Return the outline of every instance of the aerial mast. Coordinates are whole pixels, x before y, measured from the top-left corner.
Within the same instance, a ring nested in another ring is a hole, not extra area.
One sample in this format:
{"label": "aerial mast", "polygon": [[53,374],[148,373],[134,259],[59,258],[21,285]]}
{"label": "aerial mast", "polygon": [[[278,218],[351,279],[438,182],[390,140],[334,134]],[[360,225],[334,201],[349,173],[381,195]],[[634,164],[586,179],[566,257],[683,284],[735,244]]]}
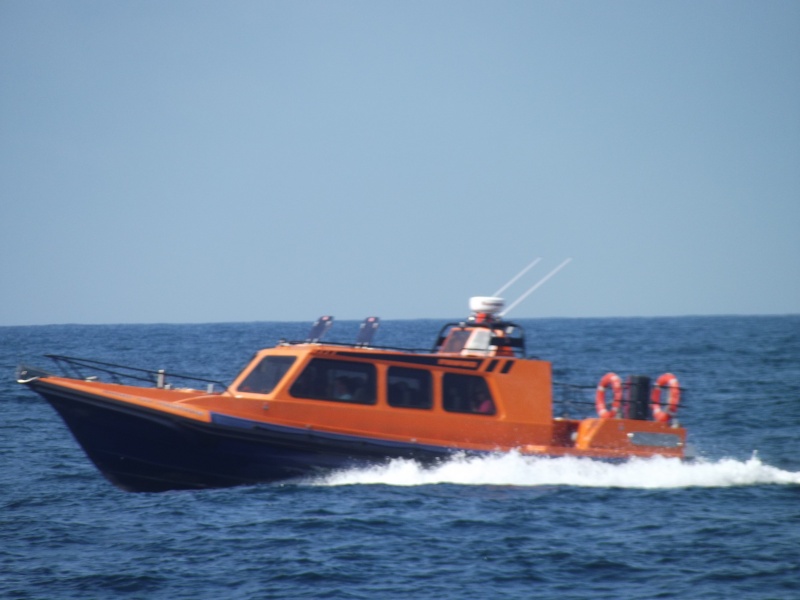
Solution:
{"label": "aerial mast", "polygon": [[[573,258],[568,258],[546,275],[530,288],[521,296],[498,315],[503,318],[507,314],[514,308],[548,280],[552,277],[568,264]],[[526,271],[530,266],[525,269]]]}

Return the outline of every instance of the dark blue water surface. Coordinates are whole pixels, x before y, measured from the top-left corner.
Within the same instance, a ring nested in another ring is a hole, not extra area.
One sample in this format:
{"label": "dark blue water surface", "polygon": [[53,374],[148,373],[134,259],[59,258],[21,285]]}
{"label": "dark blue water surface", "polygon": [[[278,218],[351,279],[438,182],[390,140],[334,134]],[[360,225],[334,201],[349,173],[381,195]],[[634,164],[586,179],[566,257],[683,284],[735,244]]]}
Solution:
{"label": "dark blue water surface", "polygon": [[[552,319],[527,321],[529,353],[553,361],[555,379],[591,385],[611,369],[621,375],[675,373],[687,391],[680,415],[700,459],[688,464],[663,459],[612,465],[576,459],[532,459],[511,455],[477,460],[459,458],[429,471],[402,460],[383,468],[334,474],[326,479],[206,491],[130,494],[112,487],[94,468],[47,403],[12,380],[17,363],[51,367],[43,353],[72,355],[230,380],[258,348],[305,336],[308,323],[0,327],[0,399],[0,598],[434,598],[537,598],[556,599],[617,598],[800,599],[800,316],[625,319]],[[384,322],[376,343],[427,348],[442,323],[423,320]],[[357,322],[336,323],[330,339],[353,340]]]}

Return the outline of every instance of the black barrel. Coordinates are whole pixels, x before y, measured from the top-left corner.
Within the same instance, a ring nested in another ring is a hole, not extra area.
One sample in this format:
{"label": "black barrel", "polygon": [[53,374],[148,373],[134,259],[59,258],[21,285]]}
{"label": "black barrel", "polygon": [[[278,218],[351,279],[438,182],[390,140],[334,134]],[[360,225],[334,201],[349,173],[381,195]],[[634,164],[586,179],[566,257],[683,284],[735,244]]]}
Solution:
{"label": "black barrel", "polygon": [[650,407],[651,381],[650,377],[641,375],[630,375],[625,385],[624,410],[628,419],[647,420],[650,416]]}

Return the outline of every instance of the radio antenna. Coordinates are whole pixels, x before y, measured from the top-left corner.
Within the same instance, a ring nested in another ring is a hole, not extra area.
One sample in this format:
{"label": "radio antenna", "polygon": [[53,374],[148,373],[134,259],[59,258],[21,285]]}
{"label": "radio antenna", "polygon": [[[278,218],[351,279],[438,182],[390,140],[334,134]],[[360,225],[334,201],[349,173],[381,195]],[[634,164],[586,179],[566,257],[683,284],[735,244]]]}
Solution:
{"label": "radio antenna", "polygon": [[542,260],[540,256],[533,261],[502,287],[492,295],[496,297],[498,296],[515,282],[528,271]]}
{"label": "radio antenna", "polygon": [[504,317],[508,313],[532,293],[569,263],[573,258],[568,258],[530,288],[520,297],[499,314],[500,317]]}

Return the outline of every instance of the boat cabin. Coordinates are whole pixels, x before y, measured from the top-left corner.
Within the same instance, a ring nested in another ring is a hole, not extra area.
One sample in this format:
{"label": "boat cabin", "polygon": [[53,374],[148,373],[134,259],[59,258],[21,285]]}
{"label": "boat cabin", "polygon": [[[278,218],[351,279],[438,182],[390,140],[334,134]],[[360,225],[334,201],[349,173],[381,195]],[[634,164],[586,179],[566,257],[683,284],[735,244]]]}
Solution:
{"label": "boat cabin", "polygon": [[519,444],[521,429],[525,431],[524,439],[548,443],[552,438],[551,368],[549,362],[524,358],[524,329],[499,317],[497,304],[489,305],[493,299],[472,300],[473,315],[465,321],[445,324],[430,352],[419,352],[370,346],[327,343],[319,340],[300,342],[282,342],[273,348],[261,350],[229,388],[237,405],[229,408],[245,417],[264,416],[267,409],[271,421],[293,426],[367,435],[380,431],[382,435],[407,442],[411,439],[438,445],[496,444],[500,447],[512,447]]}

